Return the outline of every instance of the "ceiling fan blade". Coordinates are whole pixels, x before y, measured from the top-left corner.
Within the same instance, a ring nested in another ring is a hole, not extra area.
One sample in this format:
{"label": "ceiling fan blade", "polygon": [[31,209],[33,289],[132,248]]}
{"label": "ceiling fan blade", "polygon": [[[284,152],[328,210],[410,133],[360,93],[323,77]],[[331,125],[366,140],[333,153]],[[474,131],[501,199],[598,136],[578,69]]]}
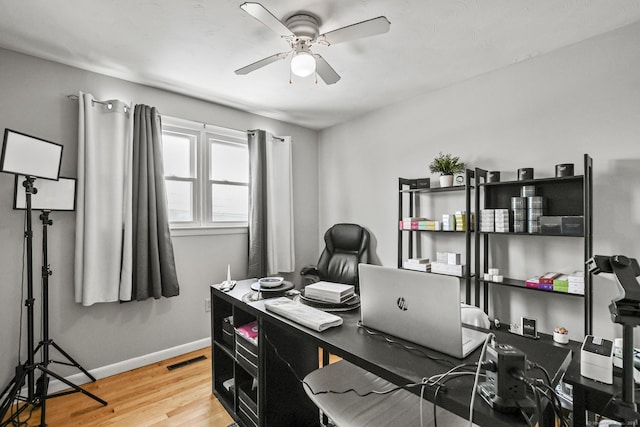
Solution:
{"label": "ceiling fan blade", "polygon": [[328,86],[337,82],[341,79],[340,75],[326,62],[323,57],[318,54],[314,54],[316,61],[316,72]]}
{"label": "ceiling fan blade", "polygon": [[382,16],[357,23],[328,32],[318,36],[318,40],[322,40],[328,44],[331,45],[356,39],[385,33],[389,31],[390,23],[386,17]]}
{"label": "ceiling fan blade", "polygon": [[236,74],[241,75],[245,75],[249,73],[272,63],[278,60],[286,58],[291,52],[281,52],[263,59],[241,68],[235,71]]}
{"label": "ceiling fan blade", "polygon": [[246,12],[262,23],[276,33],[283,37],[295,37],[295,34],[263,6],[259,3],[253,2],[245,2],[240,7]]}

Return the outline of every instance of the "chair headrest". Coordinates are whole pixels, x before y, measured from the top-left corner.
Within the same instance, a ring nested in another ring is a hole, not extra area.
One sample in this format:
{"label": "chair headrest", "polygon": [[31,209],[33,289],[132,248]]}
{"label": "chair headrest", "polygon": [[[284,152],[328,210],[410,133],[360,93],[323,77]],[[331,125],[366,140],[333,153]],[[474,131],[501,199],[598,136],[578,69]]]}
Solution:
{"label": "chair headrest", "polygon": [[368,231],[359,225],[353,224],[341,223],[333,226],[326,232],[324,238],[327,248],[331,248],[331,250],[335,250],[359,252],[363,247],[367,247],[369,235]]}

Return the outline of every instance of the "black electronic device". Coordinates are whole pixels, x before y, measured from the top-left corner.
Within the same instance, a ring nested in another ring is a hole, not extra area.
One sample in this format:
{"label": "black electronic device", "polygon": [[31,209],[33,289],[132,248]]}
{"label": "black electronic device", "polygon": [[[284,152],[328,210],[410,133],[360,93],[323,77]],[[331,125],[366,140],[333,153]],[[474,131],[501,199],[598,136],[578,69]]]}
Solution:
{"label": "black electronic device", "polygon": [[477,392],[492,408],[501,412],[513,412],[517,410],[535,407],[535,403],[526,395],[527,386],[524,382],[514,376],[514,373],[526,371],[526,356],[523,352],[508,344],[495,343],[487,346],[485,364],[489,365],[486,370],[486,381],[478,385]]}
{"label": "black electronic device", "polygon": [[635,422],[640,420],[640,415],[637,411],[634,394],[634,340],[633,327],[640,325],[640,285],[636,279],[640,274],[640,266],[636,259],[620,255],[607,256],[595,255],[585,263],[591,274],[612,273],[617,281],[620,296],[612,300],[609,309],[613,322],[623,325],[623,376],[622,399],[615,398],[609,403],[618,419]]}

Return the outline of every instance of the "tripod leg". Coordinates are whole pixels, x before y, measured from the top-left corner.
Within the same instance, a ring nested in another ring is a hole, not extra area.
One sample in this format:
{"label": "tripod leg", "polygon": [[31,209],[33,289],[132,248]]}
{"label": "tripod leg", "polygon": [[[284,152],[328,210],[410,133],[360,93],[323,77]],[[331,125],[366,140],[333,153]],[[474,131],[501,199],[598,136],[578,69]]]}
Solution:
{"label": "tripod leg", "polygon": [[58,345],[52,340],[51,339],[50,343],[54,348],[68,360],[73,364],[73,366],[77,368],[82,372],[89,378],[94,382],[96,381],[96,378],[93,376],[86,370],[68,354]]}
{"label": "tripod leg", "polygon": [[[107,402],[93,394],[87,391],[75,384],[63,377],[57,374],[42,366],[38,366],[38,369],[64,383],[70,387],[77,392],[79,392],[89,397],[105,406],[108,404]],[[48,396],[50,397],[56,397],[55,396]]]}

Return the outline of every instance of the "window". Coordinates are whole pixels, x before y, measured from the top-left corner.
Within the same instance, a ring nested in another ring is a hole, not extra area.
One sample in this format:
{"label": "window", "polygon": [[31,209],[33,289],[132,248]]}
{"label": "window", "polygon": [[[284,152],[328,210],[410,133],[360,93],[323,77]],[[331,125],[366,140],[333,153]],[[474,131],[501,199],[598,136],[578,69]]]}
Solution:
{"label": "window", "polygon": [[249,166],[247,136],[244,132],[172,118],[164,116],[162,125],[164,169],[168,201],[170,223],[172,227],[229,227],[246,226],[248,218],[248,184]]}

